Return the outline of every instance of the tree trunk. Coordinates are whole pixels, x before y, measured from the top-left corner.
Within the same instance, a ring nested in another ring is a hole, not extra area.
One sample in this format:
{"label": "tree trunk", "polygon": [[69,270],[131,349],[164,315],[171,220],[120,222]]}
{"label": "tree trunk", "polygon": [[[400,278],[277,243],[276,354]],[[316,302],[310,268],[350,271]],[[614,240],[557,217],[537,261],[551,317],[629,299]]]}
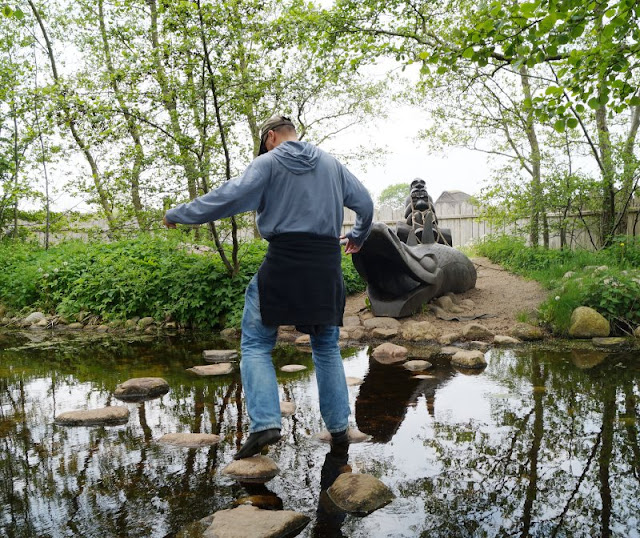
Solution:
{"label": "tree trunk", "polygon": [[115,70],[113,64],[104,17],[103,0],[98,0],[98,13],[100,30],[104,48],[105,60],[111,87],[126,121],[128,131],[134,143],[134,162],[131,170],[130,189],[131,199],[135,215],[139,228],[144,227],[143,216],[143,209],[140,194],[140,174],[143,166],[144,156],[139,127],[134,120],[126,103],[118,84]]}
{"label": "tree trunk", "polygon": [[[530,227],[529,238],[531,246],[538,246],[539,242],[540,226],[540,215],[543,209],[543,195],[541,183],[541,157],[539,144],[535,127],[533,112],[532,110],[527,110],[525,124],[525,132],[530,145],[531,152],[530,156],[531,166],[531,196]],[[532,94],[527,67],[523,64],[520,68],[521,82],[525,99],[532,100]]]}
{"label": "tree trunk", "polygon": [[[81,136],[78,130],[76,123],[65,99],[65,91],[61,91],[61,104],[67,126],[68,126],[77,145],[80,149],[88,163],[90,167],[95,188],[98,195],[99,202],[107,219],[110,229],[113,229],[114,223],[113,215],[108,193],[101,181],[101,176],[97,164],[89,147],[86,142]],[[32,0],[27,0],[42,32],[50,62],[53,78],[56,85],[60,87],[61,83],[58,72],[52,45],[48,33],[45,28],[40,14]]]}

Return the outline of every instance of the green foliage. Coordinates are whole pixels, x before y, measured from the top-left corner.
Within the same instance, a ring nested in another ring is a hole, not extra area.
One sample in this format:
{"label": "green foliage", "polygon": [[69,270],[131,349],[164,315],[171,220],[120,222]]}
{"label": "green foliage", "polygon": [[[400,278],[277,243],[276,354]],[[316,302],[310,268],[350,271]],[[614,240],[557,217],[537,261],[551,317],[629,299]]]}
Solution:
{"label": "green foliage", "polygon": [[409,193],[409,184],[405,182],[406,183],[399,183],[387,186],[380,194],[378,197],[378,205],[385,205],[395,209],[404,207],[405,201]]}
{"label": "green foliage", "polygon": [[[242,243],[240,251],[240,272],[233,277],[229,276],[217,254],[194,255],[189,253],[176,233],[166,239],[147,236],[110,243],[95,243],[67,242],[46,251],[35,245],[13,242],[0,242],[0,301],[13,309],[36,308],[70,317],[82,311],[97,315],[106,320],[122,320],[136,316],[151,316],[158,320],[171,319],[192,327],[237,326],[240,322],[246,286],[259,267],[266,251],[266,242]],[[364,284],[353,267],[349,257],[345,255],[342,260],[347,293],[363,290]]]}
{"label": "green foliage", "polygon": [[521,239],[505,236],[500,236],[477,245],[478,252],[512,271],[537,280],[551,290],[547,301],[540,308],[541,319],[560,333],[567,332],[572,311],[579,306],[588,306],[595,309],[612,322],[613,327],[619,332],[627,332],[640,324],[640,269],[640,239],[631,237],[617,237],[611,246],[596,252],[581,250],[553,250],[527,247]]}

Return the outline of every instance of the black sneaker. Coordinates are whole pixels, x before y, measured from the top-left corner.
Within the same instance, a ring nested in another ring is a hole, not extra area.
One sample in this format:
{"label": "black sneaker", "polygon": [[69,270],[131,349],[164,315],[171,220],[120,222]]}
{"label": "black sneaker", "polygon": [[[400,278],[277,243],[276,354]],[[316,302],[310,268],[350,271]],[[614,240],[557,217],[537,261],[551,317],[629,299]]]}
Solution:
{"label": "black sneaker", "polygon": [[234,459],[237,460],[250,457],[261,452],[264,447],[278,442],[281,438],[280,430],[275,428],[252,433],[251,433],[246,441],[238,452],[234,455]]}
{"label": "black sneaker", "polygon": [[340,432],[331,433],[331,449],[330,453],[336,457],[343,457],[348,454],[349,446],[350,441],[349,440],[348,429]]}

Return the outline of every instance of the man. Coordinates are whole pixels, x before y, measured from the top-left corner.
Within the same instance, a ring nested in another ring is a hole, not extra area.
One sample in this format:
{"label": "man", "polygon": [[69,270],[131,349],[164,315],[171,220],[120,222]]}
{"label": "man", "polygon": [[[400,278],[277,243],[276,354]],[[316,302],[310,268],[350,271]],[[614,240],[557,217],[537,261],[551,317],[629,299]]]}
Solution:
{"label": "man", "polygon": [[[240,366],[250,424],[250,436],[234,458],[239,459],[254,455],[280,439],[281,420],[277,381],[271,357],[279,325],[293,325],[310,336],[319,392],[320,408],[325,425],[332,435],[332,448],[339,452],[347,452],[349,404],[346,381],[338,341],[344,308],[345,296],[341,270],[340,239],[346,239],[345,253],[358,253],[370,230],[373,214],[373,203],[365,187],[336,159],[309,143],[299,141],[294,125],[287,117],[277,115],[268,119],[261,128],[261,144],[259,154],[241,176],[198,198],[168,211],[163,220],[168,227],[175,227],[175,223],[191,224],[204,223],[251,210],[257,210],[256,222],[261,235],[270,243],[264,262],[247,287],[242,324],[241,359]],[[344,205],[357,213],[354,229],[340,238]]]}

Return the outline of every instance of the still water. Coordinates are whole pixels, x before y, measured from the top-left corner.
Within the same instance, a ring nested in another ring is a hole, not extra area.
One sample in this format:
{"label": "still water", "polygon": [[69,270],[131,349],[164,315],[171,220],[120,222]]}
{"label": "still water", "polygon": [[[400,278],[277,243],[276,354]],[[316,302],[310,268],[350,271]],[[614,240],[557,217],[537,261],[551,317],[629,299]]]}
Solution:
{"label": "still water", "polygon": [[[486,370],[473,373],[454,371],[445,358],[436,358],[428,379],[419,379],[399,366],[380,365],[368,357],[368,348],[344,350],[345,374],[364,379],[363,385],[350,387],[353,425],[371,436],[371,441],[351,446],[349,462],[354,471],[376,475],[394,491],[397,500],[365,518],[332,514],[328,522],[322,506],[320,479],[327,448],[312,437],[323,429],[310,354],[285,346],[276,353],[276,366],[297,362],[309,368],[296,374],[278,373],[282,399],[297,403],[297,413],[283,420],[283,440],[268,451],[282,472],[266,485],[267,494],[278,496],[284,508],[305,513],[312,519],[300,536],[313,537],[604,536],[640,537],[640,439],[638,428],[640,389],[640,352],[605,355],[594,352],[535,347],[490,351]],[[202,349],[231,348],[233,343],[208,336],[118,339],[95,335],[52,338],[45,333],[0,333],[0,537],[144,537],[189,536],[182,529],[252,492],[221,474],[246,435],[247,425],[239,374],[216,378],[199,378],[185,369],[201,363]],[[68,428],[52,423],[59,412],[111,405],[128,405],[132,414],[124,426]],[[162,398],[142,403],[122,403],[111,396],[116,385],[131,377],[163,376],[172,390]],[[220,445],[198,449],[180,449],[157,445],[156,440],[167,432],[215,433],[223,436]]]}

